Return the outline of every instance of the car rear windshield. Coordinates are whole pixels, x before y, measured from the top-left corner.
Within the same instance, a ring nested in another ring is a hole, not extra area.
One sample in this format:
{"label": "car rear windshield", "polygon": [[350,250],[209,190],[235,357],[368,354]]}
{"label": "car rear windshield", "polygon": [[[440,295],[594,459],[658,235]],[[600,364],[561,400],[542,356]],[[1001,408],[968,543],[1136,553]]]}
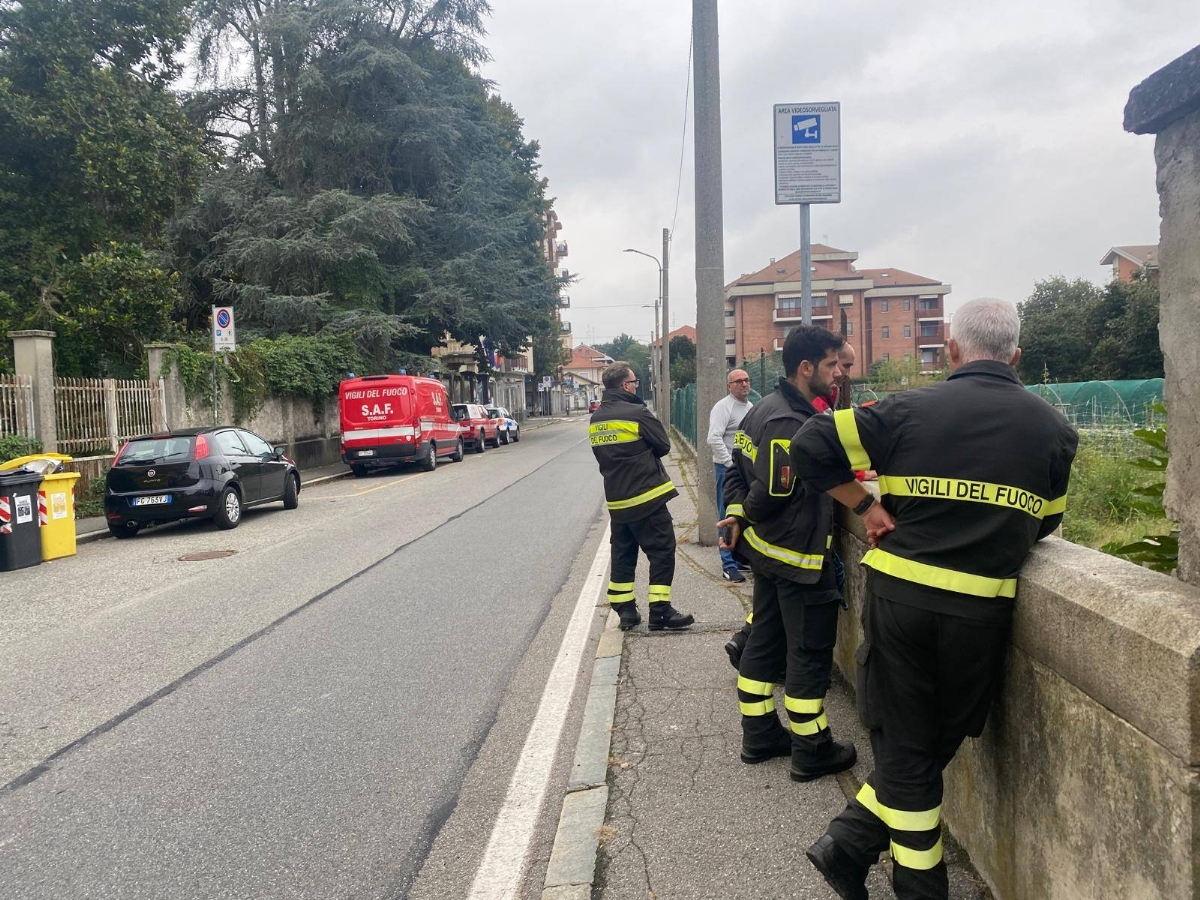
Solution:
{"label": "car rear windshield", "polygon": [[186,461],[192,457],[194,437],[188,436],[171,436],[169,437],[136,439],[129,442],[121,453],[119,461],[121,465],[144,465]]}
{"label": "car rear windshield", "polygon": [[467,405],[454,405],[452,409],[452,416],[455,420],[459,420],[469,418],[470,414]]}

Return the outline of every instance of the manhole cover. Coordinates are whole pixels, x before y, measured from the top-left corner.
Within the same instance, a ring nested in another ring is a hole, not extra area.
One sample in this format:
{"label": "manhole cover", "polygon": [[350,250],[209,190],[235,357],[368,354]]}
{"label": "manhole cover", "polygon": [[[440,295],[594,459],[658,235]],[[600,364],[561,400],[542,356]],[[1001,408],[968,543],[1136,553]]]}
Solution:
{"label": "manhole cover", "polygon": [[234,555],[238,551],[232,550],[213,550],[188,554],[180,557],[180,561],[205,561],[223,558]]}

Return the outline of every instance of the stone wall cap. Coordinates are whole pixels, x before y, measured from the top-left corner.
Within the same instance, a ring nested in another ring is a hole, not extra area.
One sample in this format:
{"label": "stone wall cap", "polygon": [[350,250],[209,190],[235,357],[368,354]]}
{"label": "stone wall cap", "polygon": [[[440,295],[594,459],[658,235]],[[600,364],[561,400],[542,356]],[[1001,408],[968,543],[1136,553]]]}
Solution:
{"label": "stone wall cap", "polygon": [[1124,130],[1136,134],[1157,134],[1182,117],[1200,110],[1200,46],[1197,46],[1152,74],[1131,91],[1124,113]]}
{"label": "stone wall cap", "polygon": [[18,330],[7,332],[7,338],[14,339],[24,337],[44,337],[54,339],[56,335],[55,331],[43,330]]}

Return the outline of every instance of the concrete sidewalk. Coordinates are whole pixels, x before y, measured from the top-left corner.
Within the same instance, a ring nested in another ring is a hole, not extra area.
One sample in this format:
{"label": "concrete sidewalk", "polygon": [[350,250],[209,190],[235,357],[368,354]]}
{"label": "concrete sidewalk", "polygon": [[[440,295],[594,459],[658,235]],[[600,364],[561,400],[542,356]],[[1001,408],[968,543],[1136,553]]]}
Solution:
{"label": "concrete sidewalk", "polygon": [[[743,621],[750,606],[751,582],[734,586],[721,579],[718,551],[695,544],[695,467],[676,452],[667,466],[682,496],[671,502],[679,545],[672,603],[697,617],[697,624],[684,633],[649,633],[644,624],[625,634],[617,681],[607,780],[607,805],[602,828],[572,828],[565,806],[554,854],[561,859],[571,854],[571,840],[597,846],[591,884],[558,879],[553,856],[543,900],[682,900],[694,898],[792,898],[837,899],[803,854],[854,793],[872,766],[868,739],[856,716],[852,692],[837,674],[826,705],[836,737],[855,741],[860,761],[854,772],[801,785],[789,779],[787,758],[748,767],[739,760],[741,732],[735,689],[736,677],[722,646]],[[989,896],[958,848],[947,842],[952,899],[981,900]],[[867,883],[872,897],[892,898],[889,868],[876,865]],[[642,558],[638,575],[638,601],[645,621],[646,573]],[[580,746],[589,740],[587,720]],[[782,711],[782,687],[775,700]]]}

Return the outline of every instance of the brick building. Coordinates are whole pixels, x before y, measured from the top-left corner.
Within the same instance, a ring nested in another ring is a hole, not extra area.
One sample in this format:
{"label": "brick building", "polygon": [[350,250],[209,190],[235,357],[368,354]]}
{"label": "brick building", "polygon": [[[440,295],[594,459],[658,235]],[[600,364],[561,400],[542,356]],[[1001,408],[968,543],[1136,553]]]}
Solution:
{"label": "brick building", "polygon": [[[952,291],[949,284],[894,268],[859,269],[854,266],[859,254],[817,244],[812,245],[813,324],[844,332],[859,354],[860,372],[879,360],[909,356],[920,359],[926,371],[945,367],[945,297]],[[769,354],[780,349],[789,330],[802,322],[799,250],[725,286],[726,359],[730,367],[763,351]]]}
{"label": "brick building", "polygon": [[1129,245],[1127,246],[1112,247],[1101,261],[1101,265],[1112,266],[1112,279],[1125,283],[1132,283],[1139,272],[1143,272],[1157,284],[1159,276],[1158,245]]}

